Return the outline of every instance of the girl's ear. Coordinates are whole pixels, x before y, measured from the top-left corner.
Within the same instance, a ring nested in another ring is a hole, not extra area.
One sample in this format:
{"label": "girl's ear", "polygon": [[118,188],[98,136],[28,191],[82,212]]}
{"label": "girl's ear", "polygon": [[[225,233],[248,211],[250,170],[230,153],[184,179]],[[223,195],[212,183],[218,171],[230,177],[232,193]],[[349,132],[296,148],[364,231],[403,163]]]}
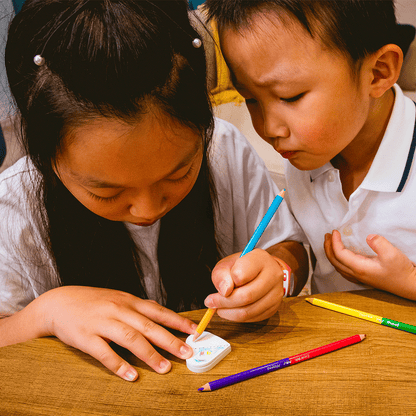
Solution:
{"label": "girl's ear", "polygon": [[371,55],[370,60],[372,78],[370,88],[371,92],[370,93],[373,98],[379,98],[396,83],[399,77],[403,62],[403,53],[400,47],[394,44],[388,44],[379,49],[378,51]]}

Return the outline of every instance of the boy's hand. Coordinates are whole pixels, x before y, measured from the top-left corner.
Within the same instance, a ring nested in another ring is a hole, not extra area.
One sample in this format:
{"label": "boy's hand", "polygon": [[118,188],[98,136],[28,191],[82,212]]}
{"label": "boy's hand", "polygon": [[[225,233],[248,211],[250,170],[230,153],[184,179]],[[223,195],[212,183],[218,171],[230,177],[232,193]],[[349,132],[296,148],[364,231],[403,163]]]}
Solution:
{"label": "boy's hand", "polygon": [[369,235],[366,240],[370,248],[375,252],[376,256],[365,256],[356,254],[345,248],[342,242],[340,233],[335,229],[332,234],[326,234],[325,239],[324,246],[326,254],[330,262],[341,275],[348,280],[354,283],[362,283],[383,290],[387,291],[406,298],[416,300],[416,267],[403,253],[382,236],[376,235]]}
{"label": "boy's hand", "polygon": [[152,344],[161,348],[182,359],[190,358],[193,352],[192,348],[176,337],[162,326],[169,327],[190,334],[195,332],[196,324],[153,301],[143,300],[127,293],[114,290],[89,287],[66,286],[57,288],[46,292],[34,301],[40,303],[46,325],[45,335],[54,335],[66,343],[94,357],[110,370],[122,378],[131,381],[137,378],[137,371],[123,359],[108,345],[112,341],[130,351],[160,374],[168,372],[172,364],[156,351]]}
{"label": "boy's hand", "polygon": [[212,273],[212,280],[219,293],[209,295],[205,301],[205,305],[210,308],[216,308],[218,316],[232,321],[245,322],[254,322],[264,320],[275,314],[281,302],[283,295],[283,273],[281,268],[268,252],[261,249],[255,249],[241,257],[239,252],[227,257],[218,262]]}

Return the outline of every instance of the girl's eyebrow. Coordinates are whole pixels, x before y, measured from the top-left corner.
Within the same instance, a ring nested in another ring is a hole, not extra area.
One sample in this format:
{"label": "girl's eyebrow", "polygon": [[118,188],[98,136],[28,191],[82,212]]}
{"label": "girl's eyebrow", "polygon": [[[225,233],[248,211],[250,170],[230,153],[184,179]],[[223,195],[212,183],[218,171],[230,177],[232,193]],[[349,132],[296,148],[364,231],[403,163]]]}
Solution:
{"label": "girl's eyebrow", "polygon": [[[77,172],[69,171],[72,178],[80,183],[84,186],[94,188],[114,188],[119,189],[125,186],[120,184],[104,181],[90,176],[83,176]],[[196,144],[192,152],[188,153],[177,165],[165,176],[167,177],[173,174],[190,163],[198,152],[201,147],[201,143],[196,140]]]}

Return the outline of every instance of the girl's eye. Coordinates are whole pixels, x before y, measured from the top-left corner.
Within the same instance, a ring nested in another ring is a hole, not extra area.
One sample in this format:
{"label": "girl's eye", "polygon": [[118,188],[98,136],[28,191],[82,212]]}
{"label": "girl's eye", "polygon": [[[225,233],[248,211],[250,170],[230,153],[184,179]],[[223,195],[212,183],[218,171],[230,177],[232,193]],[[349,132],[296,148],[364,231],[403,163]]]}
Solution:
{"label": "girl's eye", "polygon": [[195,168],[193,163],[190,168],[186,174],[182,177],[178,179],[172,179],[168,181],[175,183],[176,184],[177,184],[181,183],[185,181],[191,176]]}
{"label": "girl's eye", "polygon": [[281,96],[280,100],[288,103],[292,103],[297,101],[304,96],[305,93],[300,93],[302,94],[299,94],[293,97],[287,98],[282,98]]}
{"label": "girl's eye", "polygon": [[101,202],[105,202],[107,203],[115,201],[119,196],[121,193],[118,194],[114,196],[110,197],[101,197],[92,193],[88,191],[87,191],[90,196],[94,199]]}
{"label": "girl's eye", "polygon": [[253,104],[257,103],[257,100],[253,98],[249,98],[251,99],[245,99],[246,104]]}

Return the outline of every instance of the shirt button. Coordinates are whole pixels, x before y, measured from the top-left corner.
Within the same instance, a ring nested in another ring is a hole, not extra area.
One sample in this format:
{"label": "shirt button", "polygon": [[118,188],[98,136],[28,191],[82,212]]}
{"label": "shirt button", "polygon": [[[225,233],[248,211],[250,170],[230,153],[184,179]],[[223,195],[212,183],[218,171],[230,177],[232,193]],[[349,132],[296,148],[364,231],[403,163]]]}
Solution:
{"label": "shirt button", "polygon": [[348,226],[343,229],[343,234],[346,236],[351,236],[353,232],[351,227]]}
{"label": "shirt button", "polygon": [[328,176],[329,183],[330,182],[334,182],[335,178],[333,173],[330,173]]}

